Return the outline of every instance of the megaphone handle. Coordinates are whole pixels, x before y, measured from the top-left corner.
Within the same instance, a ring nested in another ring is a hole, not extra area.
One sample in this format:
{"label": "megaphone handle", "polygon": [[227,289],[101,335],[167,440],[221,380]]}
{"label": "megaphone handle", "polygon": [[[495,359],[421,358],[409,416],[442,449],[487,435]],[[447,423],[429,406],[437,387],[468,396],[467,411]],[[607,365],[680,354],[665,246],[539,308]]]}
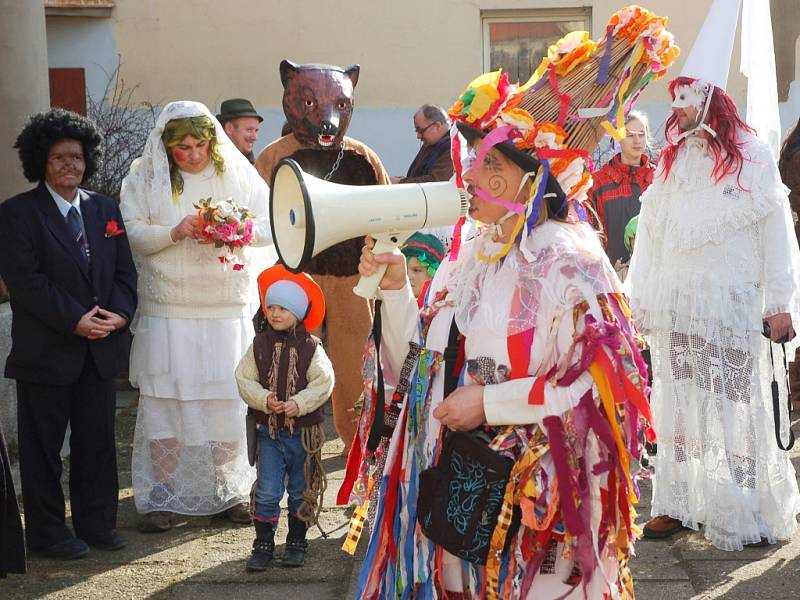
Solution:
{"label": "megaphone handle", "polygon": [[[387,265],[379,265],[377,272],[372,275],[367,277],[361,276],[358,284],[353,288],[353,292],[359,296],[368,299],[372,299],[376,297],[379,285],[387,269]],[[390,242],[377,239],[372,250],[373,254],[388,253],[393,252],[398,246]]]}

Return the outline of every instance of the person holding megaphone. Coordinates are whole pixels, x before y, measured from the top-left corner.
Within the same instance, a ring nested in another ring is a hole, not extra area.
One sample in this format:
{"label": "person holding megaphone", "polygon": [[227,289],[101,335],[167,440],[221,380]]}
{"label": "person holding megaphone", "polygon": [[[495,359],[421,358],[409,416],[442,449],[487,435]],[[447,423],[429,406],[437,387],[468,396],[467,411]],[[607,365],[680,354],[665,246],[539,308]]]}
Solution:
{"label": "person holding megaphone", "polygon": [[[405,257],[399,252],[373,252],[374,240],[367,237],[358,272],[367,279],[387,267],[379,282],[376,390],[364,405],[359,431],[367,466],[354,496],[364,489],[372,512],[370,543],[359,581],[359,598],[394,597],[398,580],[414,586],[420,597],[470,597],[513,597],[500,590],[501,562],[517,564],[502,572],[531,591],[515,597],[556,598],[584,585],[587,597],[600,598],[609,584],[620,587],[632,585],[626,563],[633,544],[633,493],[627,465],[641,452],[638,439],[650,415],[645,398],[646,372],[619,282],[593,229],[579,218],[592,180],[584,176],[583,154],[570,148],[559,126],[545,127],[525,118],[513,86],[494,72],[476,80],[449,113],[456,121],[466,165],[455,159],[457,181],[462,181],[469,197],[469,217],[480,224],[478,236],[450,251],[433,278],[421,313],[411,290]],[[464,106],[488,85],[496,86],[498,99],[484,112]],[[536,150],[543,146],[561,158],[545,167]],[[475,580],[495,587],[495,596],[473,586]],[[384,384],[395,391],[389,399],[379,393]],[[504,115],[515,120],[516,127],[504,126]],[[367,518],[361,505],[354,518]]]}

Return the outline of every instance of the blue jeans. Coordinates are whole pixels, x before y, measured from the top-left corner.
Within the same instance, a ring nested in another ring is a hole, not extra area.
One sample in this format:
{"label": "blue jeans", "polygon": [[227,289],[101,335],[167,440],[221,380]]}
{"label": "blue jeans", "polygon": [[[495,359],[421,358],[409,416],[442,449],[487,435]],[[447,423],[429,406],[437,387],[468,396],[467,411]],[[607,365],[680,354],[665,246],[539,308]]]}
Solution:
{"label": "blue jeans", "polygon": [[257,478],[255,496],[255,516],[257,520],[276,523],[280,514],[279,504],[283,497],[284,492],[288,492],[288,513],[296,516],[301,506],[306,485],[304,470],[306,453],[302,445],[301,428],[296,428],[293,435],[287,430],[281,429],[277,435],[277,439],[270,438],[267,427],[258,424],[259,452]]}

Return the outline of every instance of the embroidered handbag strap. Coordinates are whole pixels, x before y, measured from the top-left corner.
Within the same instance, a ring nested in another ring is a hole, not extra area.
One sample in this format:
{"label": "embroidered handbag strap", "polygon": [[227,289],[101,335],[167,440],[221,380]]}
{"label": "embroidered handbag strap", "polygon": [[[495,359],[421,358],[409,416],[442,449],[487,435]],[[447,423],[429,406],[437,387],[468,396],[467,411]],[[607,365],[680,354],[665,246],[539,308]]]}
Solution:
{"label": "embroidered handbag strap", "polygon": [[380,352],[381,346],[381,310],[382,300],[376,300],[372,331],[375,346],[376,362],[376,399],[373,420],[367,442],[367,448],[373,452],[377,449],[384,431],[385,413],[385,391]]}
{"label": "embroidered handbag strap", "polygon": [[775,431],[776,441],[779,448],[785,451],[789,451],[793,448],[795,441],[795,437],[791,427],[791,416],[792,410],[790,388],[788,380],[788,368],[785,348],[785,344],[781,344],[783,355],[784,374],[786,372],[786,380],[788,411],[789,437],[788,445],[784,446],[781,437],[781,415],[779,386],[776,379],[772,344],[770,341],[769,346],[772,371],[772,380],[771,385],[773,409]]}

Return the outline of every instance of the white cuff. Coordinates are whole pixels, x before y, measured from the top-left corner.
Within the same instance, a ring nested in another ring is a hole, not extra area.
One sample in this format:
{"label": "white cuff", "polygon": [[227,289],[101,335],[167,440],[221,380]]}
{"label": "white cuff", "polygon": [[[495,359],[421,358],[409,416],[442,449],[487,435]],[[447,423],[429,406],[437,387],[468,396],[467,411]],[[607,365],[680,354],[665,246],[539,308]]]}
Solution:
{"label": "white cuff", "polygon": [[514,424],[530,424],[539,422],[548,416],[563,414],[578,404],[583,395],[593,386],[593,379],[589,373],[585,372],[570,385],[565,387],[555,386],[548,382],[544,383],[544,403],[540,405],[531,405],[528,400],[531,389],[537,378],[532,377],[507,381],[499,384],[485,386],[483,395],[484,409],[487,424],[494,426]]}

